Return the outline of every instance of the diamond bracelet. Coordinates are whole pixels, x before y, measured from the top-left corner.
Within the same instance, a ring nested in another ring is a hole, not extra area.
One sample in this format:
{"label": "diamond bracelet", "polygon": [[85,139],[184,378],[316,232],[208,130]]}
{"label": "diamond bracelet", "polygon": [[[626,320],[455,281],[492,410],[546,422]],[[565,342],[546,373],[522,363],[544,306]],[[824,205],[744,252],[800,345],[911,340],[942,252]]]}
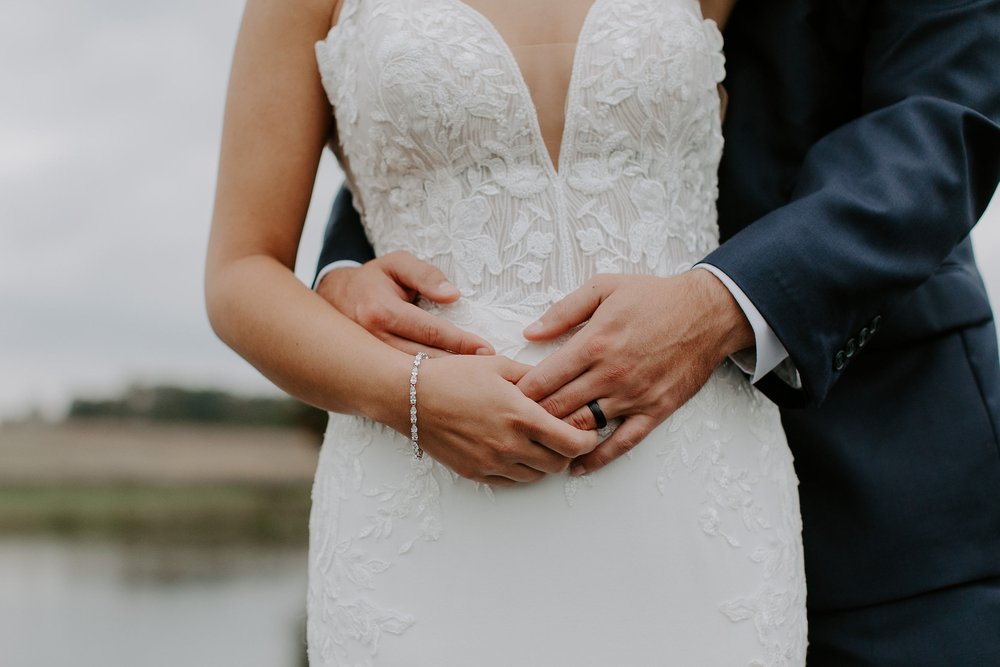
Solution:
{"label": "diamond bracelet", "polygon": [[410,377],[409,386],[410,422],[410,441],[415,459],[422,459],[424,453],[419,445],[418,436],[417,418],[416,397],[416,387],[419,369],[423,359],[427,357],[427,353],[419,352],[414,358]]}

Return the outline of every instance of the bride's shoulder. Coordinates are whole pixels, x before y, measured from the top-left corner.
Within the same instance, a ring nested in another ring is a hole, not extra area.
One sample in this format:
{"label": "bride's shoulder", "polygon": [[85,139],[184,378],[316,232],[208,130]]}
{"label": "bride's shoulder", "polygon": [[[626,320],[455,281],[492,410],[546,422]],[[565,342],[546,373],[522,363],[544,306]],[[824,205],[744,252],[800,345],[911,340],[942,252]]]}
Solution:
{"label": "bride's shoulder", "polygon": [[311,54],[312,44],[324,38],[330,30],[345,0],[247,0],[241,23],[240,33],[251,48],[270,54],[276,49],[294,48],[299,45],[309,45],[307,51]]}
{"label": "bride's shoulder", "polygon": [[247,17],[260,16],[266,17],[275,27],[284,30],[308,30],[324,35],[337,21],[344,0],[248,0],[244,14],[244,22]]}

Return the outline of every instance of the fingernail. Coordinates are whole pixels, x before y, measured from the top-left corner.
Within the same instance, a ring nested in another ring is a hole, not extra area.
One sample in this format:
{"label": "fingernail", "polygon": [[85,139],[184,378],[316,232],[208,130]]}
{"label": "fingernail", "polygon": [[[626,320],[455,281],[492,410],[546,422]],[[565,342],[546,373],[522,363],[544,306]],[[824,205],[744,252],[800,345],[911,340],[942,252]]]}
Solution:
{"label": "fingernail", "polygon": [[443,281],[438,285],[437,289],[441,292],[450,293],[454,294],[459,292],[458,288],[453,284],[448,281]]}
{"label": "fingernail", "polygon": [[571,475],[576,476],[580,476],[586,473],[585,467],[581,464],[576,464],[571,467],[570,470]]}
{"label": "fingernail", "polygon": [[491,355],[495,354],[494,350],[489,347],[479,347],[475,352],[476,355]]}
{"label": "fingernail", "polygon": [[540,333],[543,329],[543,324],[541,320],[538,320],[533,323],[524,329],[524,335],[534,335]]}

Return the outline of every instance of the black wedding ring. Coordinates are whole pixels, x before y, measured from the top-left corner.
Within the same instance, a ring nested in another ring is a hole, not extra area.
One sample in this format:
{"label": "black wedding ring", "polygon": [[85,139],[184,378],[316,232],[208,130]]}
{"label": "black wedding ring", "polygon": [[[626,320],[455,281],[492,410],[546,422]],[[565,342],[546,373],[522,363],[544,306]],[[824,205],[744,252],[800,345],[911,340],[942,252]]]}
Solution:
{"label": "black wedding ring", "polygon": [[587,404],[595,419],[597,429],[603,429],[608,425],[608,421],[603,411],[596,400],[593,400]]}

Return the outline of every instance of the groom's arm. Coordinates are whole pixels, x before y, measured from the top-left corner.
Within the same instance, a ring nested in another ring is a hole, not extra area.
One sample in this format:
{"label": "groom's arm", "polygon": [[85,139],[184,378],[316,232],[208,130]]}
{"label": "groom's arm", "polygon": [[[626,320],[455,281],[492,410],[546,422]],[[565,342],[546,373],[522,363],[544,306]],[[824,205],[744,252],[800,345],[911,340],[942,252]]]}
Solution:
{"label": "groom's arm", "polygon": [[326,228],[322,248],[319,256],[316,275],[313,284],[315,289],[329,269],[338,265],[359,265],[374,258],[374,251],[365,234],[358,212],[354,209],[351,193],[346,187],[342,186],[335,199]]}
{"label": "groom's arm", "polygon": [[801,376],[803,394],[796,398],[782,391],[773,396],[781,402],[820,402],[852,359],[861,340],[883,325],[883,307],[925,282],[971,231],[995,192],[1000,174],[1000,90],[1000,2],[932,2],[899,0],[881,3],[869,22],[868,51],[862,80],[865,115],[824,137],[807,154],[789,204],[758,220],[726,242],[704,261],[722,270],[743,290],[780,338]]}
{"label": "groom's arm", "polygon": [[[785,406],[820,403],[860,347],[892,323],[884,305],[897,303],[932,276],[952,253],[962,254],[968,236],[995,191],[1000,172],[1000,89],[995,78],[1000,58],[1000,0],[893,0],[865,3],[867,36],[863,68],[856,78],[864,108],[853,119],[813,144],[806,155],[786,204],[753,223],[703,260],[730,278],[772,328],[799,372],[800,390],[769,377],[759,386]],[[748,325],[736,316],[735,295],[692,272],[656,285],[607,277],[592,281],[552,308],[525,335],[542,341],[590,320],[570,341],[524,376],[517,386],[557,416],[567,415],[572,423],[593,424],[586,402],[597,398],[606,416],[625,415],[625,423],[574,469],[591,472],[628,451],[703,385],[715,363],[747,340]],[[699,299],[687,299],[687,290],[700,290]],[[679,309],[689,316],[686,322],[673,316]]]}

